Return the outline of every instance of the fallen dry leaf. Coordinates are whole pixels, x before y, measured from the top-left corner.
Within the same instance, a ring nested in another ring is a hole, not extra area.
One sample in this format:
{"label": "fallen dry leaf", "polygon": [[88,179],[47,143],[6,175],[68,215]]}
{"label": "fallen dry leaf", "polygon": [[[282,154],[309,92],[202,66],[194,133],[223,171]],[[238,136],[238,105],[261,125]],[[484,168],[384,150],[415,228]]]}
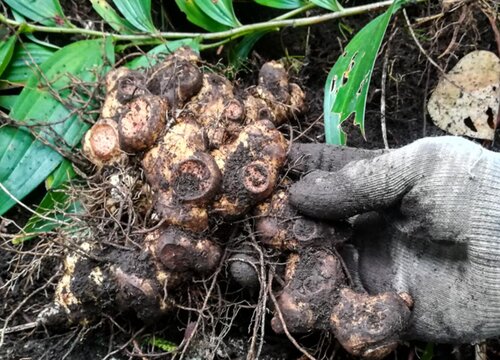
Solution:
{"label": "fallen dry leaf", "polygon": [[479,50],[472,52],[463,57],[439,82],[429,100],[427,108],[435,125],[453,135],[463,135],[475,138],[493,140],[494,128],[500,103],[500,59],[492,52]]}

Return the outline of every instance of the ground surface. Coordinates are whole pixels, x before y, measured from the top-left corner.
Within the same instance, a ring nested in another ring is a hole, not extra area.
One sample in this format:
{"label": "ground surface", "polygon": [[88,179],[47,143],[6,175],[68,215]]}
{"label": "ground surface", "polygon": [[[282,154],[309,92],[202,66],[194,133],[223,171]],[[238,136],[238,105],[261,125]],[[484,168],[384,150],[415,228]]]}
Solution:
{"label": "ground surface", "polygon": [[[426,102],[441,73],[419,49],[412,37],[402,13],[391,24],[372,78],[368,99],[366,122],[366,141],[359,133],[358,129],[351,125],[345,127],[348,134],[348,145],[373,149],[384,147],[379,115],[382,96],[382,73],[386,71],[387,81],[385,88],[387,138],[390,147],[399,147],[425,136],[437,136],[445,134],[433,125],[425,110]],[[148,327],[126,315],[116,318],[107,315],[98,323],[88,328],[75,327],[69,330],[37,329],[6,334],[0,352],[0,359],[116,359],[139,358],[170,358],[159,349],[147,344],[154,334],[177,344],[184,338],[184,329],[192,320],[181,310],[176,318]],[[251,72],[257,70],[265,60],[282,57],[286,50],[293,60],[303,64],[295,75],[295,80],[301,83],[307,93],[309,110],[303,118],[283,127],[284,133],[289,134],[291,125],[293,141],[302,142],[323,142],[322,112],[323,88],[327,73],[346,44],[351,35],[342,33],[338,22],[330,22],[309,29],[285,29],[282,33],[269,36],[259,43],[247,67]],[[4,243],[0,252],[0,286],[1,292],[0,325],[8,318],[8,327],[32,322],[40,310],[51,300],[60,267],[61,257],[58,245],[50,243],[46,238],[27,243],[21,248]],[[412,23],[419,19],[432,16],[415,30],[424,49],[444,69],[449,69],[465,54],[476,49],[498,51],[490,23],[478,7],[465,5],[450,13],[440,16],[441,10],[438,5],[423,4],[409,9],[408,14]],[[233,320],[233,328],[223,341],[219,357],[244,358],[252,310],[243,308]],[[284,336],[272,335],[269,327],[262,358],[275,359],[300,358],[299,354]],[[434,359],[473,359],[474,347],[465,345],[458,347],[441,345],[434,347]],[[301,339],[302,345],[313,348],[319,341],[327,345],[321,355],[325,358],[347,358],[345,354],[324,337],[315,334]],[[403,344],[390,359],[415,359],[423,350],[427,344]],[[376,14],[350,18],[343,21],[345,28],[358,29]],[[201,340],[193,343],[194,352],[187,357],[204,359],[204,350],[210,345]],[[490,341],[486,351],[492,358],[498,355],[499,347],[496,341]],[[8,215],[20,223],[27,217],[20,209],[15,209]],[[253,81],[253,75],[242,73],[240,82]],[[35,203],[41,196],[35,193],[26,203]],[[210,60],[217,60],[217,54],[205,54]],[[248,10],[249,21],[258,16]]]}

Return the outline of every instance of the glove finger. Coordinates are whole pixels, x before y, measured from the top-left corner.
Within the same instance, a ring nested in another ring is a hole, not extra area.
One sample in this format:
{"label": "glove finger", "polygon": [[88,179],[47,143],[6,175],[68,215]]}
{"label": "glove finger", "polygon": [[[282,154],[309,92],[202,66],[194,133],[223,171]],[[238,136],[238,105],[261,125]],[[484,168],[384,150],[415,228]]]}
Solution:
{"label": "glove finger", "polygon": [[309,172],[314,170],[333,171],[339,170],[350,162],[365,159],[369,159],[380,155],[388,151],[386,150],[369,150],[324,144],[309,144],[294,143],[288,155],[288,162],[293,171],[300,174]]}
{"label": "glove finger", "polygon": [[432,159],[422,159],[418,146],[413,144],[403,148],[389,152],[374,158],[351,162],[337,172],[314,171],[290,187],[290,201],[298,210],[307,215],[318,218],[328,220],[341,219],[369,211],[390,207],[400,200],[404,195],[424,173],[426,164]]}

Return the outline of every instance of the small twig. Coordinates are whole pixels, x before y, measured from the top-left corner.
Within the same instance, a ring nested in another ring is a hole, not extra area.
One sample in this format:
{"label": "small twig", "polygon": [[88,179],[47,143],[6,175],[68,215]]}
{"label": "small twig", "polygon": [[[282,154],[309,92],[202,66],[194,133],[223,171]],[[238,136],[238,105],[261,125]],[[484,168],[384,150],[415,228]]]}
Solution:
{"label": "small twig", "polygon": [[70,224],[54,218],[47,217],[42,214],[36,212],[23,203],[18,199],[0,182],[0,189],[4,192],[14,201],[20,206],[32,214],[38,217],[47,221],[55,223],[60,225],[67,226]]}
{"label": "small twig", "polygon": [[494,11],[487,11],[492,9],[487,8],[489,9],[487,10],[482,7],[481,8],[482,11],[489,21],[493,32],[495,36],[495,39],[497,47],[497,53],[500,57],[500,31],[496,23],[496,17],[499,17],[497,13],[496,16]]}
{"label": "small twig", "polygon": [[119,348],[113,351],[108,353],[102,360],[107,360],[113,356],[115,354],[125,349],[129,344],[133,342],[137,336],[141,334],[145,329],[145,327],[143,327],[135,333],[132,336],[128,341]]}
{"label": "small twig", "polygon": [[[188,338],[183,341],[179,347],[182,347],[182,351],[180,355],[180,359],[183,359],[188,348],[190,344],[196,333],[201,321],[203,312],[207,309],[208,303],[209,300],[217,282],[218,276],[222,270],[227,254],[227,250],[225,249],[220,261],[220,263],[213,275],[212,274],[213,278],[204,300],[200,312],[199,310],[199,315],[191,332]],[[234,236],[234,234],[231,235]]]}
{"label": "small twig", "polygon": [[[99,38],[108,37],[116,41],[147,41],[156,40],[161,43],[169,39],[198,38],[202,40],[215,40],[240,37],[253,32],[264,30],[274,30],[287,27],[297,27],[308,26],[321,23],[327,21],[361,14],[382,9],[390,6],[394,1],[388,0],[365,5],[342,9],[342,10],[315,16],[290,19],[283,19],[283,16],[270,21],[263,22],[239,26],[229,30],[211,33],[189,32],[161,32],[146,34],[117,34],[109,32],[73,27],[52,27],[17,21],[0,14],[0,22],[13,27],[20,28],[22,33],[44,32],[48,33],[85,35]],[[422,2],[425,0],[416,0],[416,2]]]}
{"label": "small twig", "polygon": [[39,322],[35,321],[34,322],[30,322],[25,324],[9,327],[5,328],[3,332],[6,334],[12,333],[25,331],[26,330],[30,330],[36,328],[39,324]]}
{"label": "small twig", "polygon": [[382,68],[381,89],[381,102],[380,106],[381,116],[381,128],[383,141],[385,149],[389,149],[387,137],[386,118],[386,94],[387,72],[388,64],[390,49],[390,44],[392,40],[398,29],[396,28],[391,34],[387,42],[387,46],[385,51]]}
{"label": "small twig", "polygon": [[45,284],[32,292],[25,297],[19,304],[9,315],[5,320],[4,325],[0,333],[0,348],[3,345],[7,327],[8,324],[19,310],[34,296],[40,292],[46,289],[52,282],[60,273],[60,271],[57,271]]}
{"label": "small twig", "polygon": [[407,26],[414,41],[417,46],[422,54],[426,57],[429,62],[435,67],[443,74],[445,74],[445,70],[430,57],[427,52],[422,46],[418,40],[411,24],[406,11],[407,10],[403,9],[403,14],[406,21]]}

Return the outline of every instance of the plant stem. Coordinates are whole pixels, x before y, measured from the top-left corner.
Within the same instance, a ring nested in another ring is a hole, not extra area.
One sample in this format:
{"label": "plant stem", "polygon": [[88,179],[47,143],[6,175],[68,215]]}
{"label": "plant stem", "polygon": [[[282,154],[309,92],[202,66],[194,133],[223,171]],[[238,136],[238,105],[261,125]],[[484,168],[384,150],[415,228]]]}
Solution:
{"label": "plant stem", "polygon": [[[240,26],[229,30],[211,33],[193,32],[161,32],[145,34],[134,34],[130,35],[113,33],[89,29],[77,28],[52,27],[20,22],[8,18],[4,15],[0,13],[0,22],[13,27],[19,28],[22,33],[29,33],[38,32],[62,34],[77,34],[95,37],[110,37],[116,41],[146,41],[155,39],[160,42],[166,40],[186,38],[199,38],[203,40],[217,40],[229,38],[233,39],[255,31],[266,30],[277,30],[286,27],[295,27],[308,26],[335,19],[357,15],[386,8],[392,4],[393,0],[387,0],[365,5],[346,8],[339,11],[315,16],[290,19],[286,19],[315,6],[309,4],[289,12],[273,20]],[[426,0],[416,0],[416,2],[421,2]]]}

